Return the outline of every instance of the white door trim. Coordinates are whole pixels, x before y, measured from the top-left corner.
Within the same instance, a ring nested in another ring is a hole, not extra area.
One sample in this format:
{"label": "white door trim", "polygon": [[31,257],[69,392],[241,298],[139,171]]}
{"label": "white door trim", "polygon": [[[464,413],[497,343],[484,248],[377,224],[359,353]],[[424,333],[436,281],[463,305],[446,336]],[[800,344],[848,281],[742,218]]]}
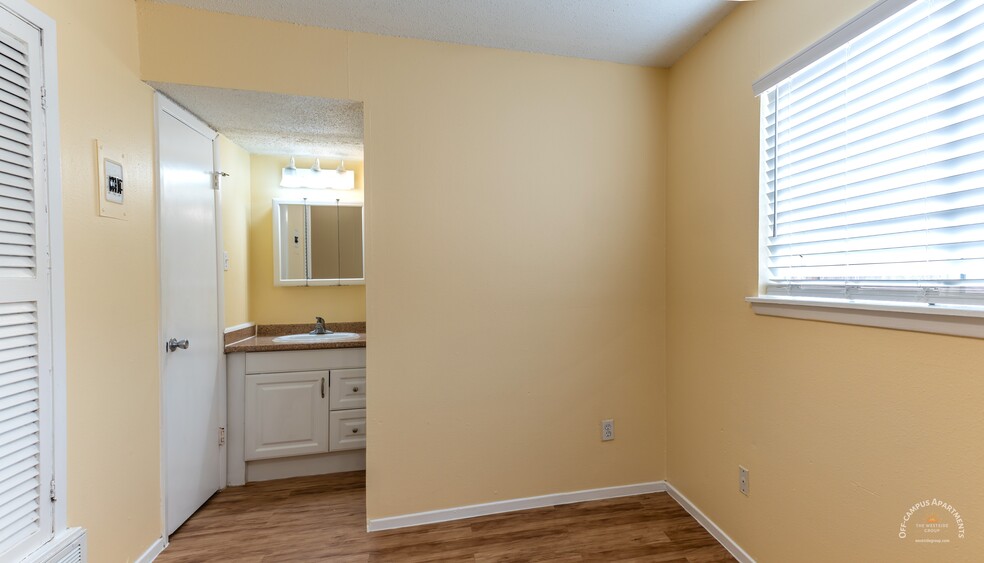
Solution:
{"label": "white door trim", "polygon": [[53,466],[56,497],[53,522],[55,535],[67,528],[67,386],[66,315],[64,261],[64,225],[62,197],[60,115],[57,55],[57,31],[55,21],[25,0],[3,0],[7,8],[41,30],[44,83],[45,87],[46,167],[48,196],[49,246],[51,272],[50,276],[53,367],[52,389],[53,423]]}
{"label": "white door trim", "polygon": [[168,538],[166,530],[166,451],[164,401],[165,393],[164,380],[165,358],[163,346],[165,330],[163,316],[163,285],[161,281],[161,274],[163,270],[161,246],[162,239],[160,226],[161,222],[161,187],[163,183],[161,169],[160,146],[160,123],[163,111],[163,106],[166,99],[159,93],[154,94],[154,128],[155,134],[154,157],[156,189],[155,206],[156,230],[155,228],[158,276],[158,293],[157,297],[158,313],[158,339],[159,411],[159,462],[160,466],[159,477],[159,491],[161,539],[166,547]]}
{"label": "white door trim", "polygon": [[203,136],[210,139],[214,142],[219,134],[211,128],[204,122],[196,116],[160,92],[155,92],[155,99],[158,109],[169,114],[193,129]]}
{"label": "white door trim", "polygon": [[[165,383],[163,375],[165,368],[165,323],[163,301],[163,284],[161,278],[163,270],[162,259],[161,212],[163,179],[161,173],[160,144],[160,120],[165,113],[180,121],[205,137],[211,139],[213,150],[213,168],[217,169],[218,163],[217,133],[201,120],[158,91],[154,93],[154,110],[155,141],[154,154],[156,174],[156,224],[158,283],[158,361],[160,405],[160,494],[161,540],[166,548],[168,541],[167,531],[166,480],[167,460],[165,414]],[[224,309],[222,283],[222,266],[221,211],[219,204],[218,190],[216,190],[215,222],[216,226],[217,262],[217,304],[220,322],[220,326],[224,325]],[[227,428],[225,408],[225,398],[220,390],[220,424]],[[216,367],[218,377],[224,382],[225,374],[225,360],[221,355]],[[219,350],[223,350],[224,338],[220,331],[215,336],[219,343]],[[225,464],[221,461],[224,455],[224,448],[220,452],[220,472],[225,473]],[[219,486],[225,486],[225,476],[220,473]]]}
{"label": "white door trim", "polygon": [[[220,446],[219,459],[219,490],[225,489],[227,482],[227,447],[228,439],[226,362],[223,351],[225,343],[223,327],[226,327],[224,304],[224,249],[221,199],[222,176],[216,173],[213,177],[213,185],[217,187],[214,191],[216,258],[217,302],[217,315],[219,330],[215,336],[218,341],[219,359],[217,367],[220,384],[218,388],[219,414],[220,426],[226,430],[226,441]],[[213,141],[213,171],[218,172],[222,171],[218,138],[217,134]]]}

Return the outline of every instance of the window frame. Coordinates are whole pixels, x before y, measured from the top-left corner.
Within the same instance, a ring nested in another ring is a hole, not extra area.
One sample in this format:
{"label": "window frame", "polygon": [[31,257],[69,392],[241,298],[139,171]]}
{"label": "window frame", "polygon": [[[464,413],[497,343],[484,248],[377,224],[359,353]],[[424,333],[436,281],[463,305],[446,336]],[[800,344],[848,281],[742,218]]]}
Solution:
{"label": "window frame", "polygon": [[[850,298],[767,294],[768,266],[767,244],[769,238],[768,215],[768,196],[763,188],[764,166],[760,163],[761,168],[757,191],[760,201],[758,244],[758,295],[745,298],[756,314],[808,320],[821,321],[979,338],[984,338],[984,304],[926,303]],[[756,96],[764,95],[775,86],[919,0],[880,0],[858,15],[766,74],[754,83],[753,90]]]}

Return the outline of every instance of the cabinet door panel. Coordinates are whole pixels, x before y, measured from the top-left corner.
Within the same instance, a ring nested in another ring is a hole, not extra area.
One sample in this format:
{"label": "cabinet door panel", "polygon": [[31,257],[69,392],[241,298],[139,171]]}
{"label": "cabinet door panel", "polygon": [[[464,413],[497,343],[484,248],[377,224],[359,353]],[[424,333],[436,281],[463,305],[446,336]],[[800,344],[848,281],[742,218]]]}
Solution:
{"label": "cabinet door panel", "polygon": [[364,409],[366,405],[366,386],[365,369],[340,369],[331,371],[330,388],[330,410],[357,409]]}
{"label": "cabinet door panel", "polygon": [[330,412],[331,424],[330,450],[335,451],[357,449],[364,449],[366,445],[366,409],[351,409],[353,410],[334,411]]}
{"label": "cabinet door panel", "polygon": [[245,440],[246,446],[246,460],[252,460],[328,452],[328,401],[322,392],[327,390],[329,371],[312,371],[269,374],[251,374],[246,376]]}

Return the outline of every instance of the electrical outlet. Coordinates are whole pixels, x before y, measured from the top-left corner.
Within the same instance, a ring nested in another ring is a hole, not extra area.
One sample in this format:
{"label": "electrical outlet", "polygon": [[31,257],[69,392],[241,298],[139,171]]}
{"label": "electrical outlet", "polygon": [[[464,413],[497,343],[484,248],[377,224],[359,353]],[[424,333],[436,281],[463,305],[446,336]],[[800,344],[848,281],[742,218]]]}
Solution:
{"label": "electrical outlet", "polygon": [[230,268],[230,262],[229,255],[227,251],[223,251],[223,267],[224,271],[228,271]]}
{"label": "electrical outlet", "polygon": [[601,441],[609,441],[614,440],[614,423],[613,419],[607,419],[601,421],[602,434]]}
{"label": "electrical outlet", "polygon": [[739,465],[739,491],[743,494],[747,496],[749,495],[749,473],[748,469],[744,467]]}

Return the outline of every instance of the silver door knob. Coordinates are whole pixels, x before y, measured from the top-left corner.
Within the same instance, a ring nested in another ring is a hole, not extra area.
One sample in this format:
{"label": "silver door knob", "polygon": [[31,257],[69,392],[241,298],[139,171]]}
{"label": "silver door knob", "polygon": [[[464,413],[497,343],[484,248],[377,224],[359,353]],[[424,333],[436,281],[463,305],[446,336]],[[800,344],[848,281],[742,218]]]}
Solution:
{"label": "silver door knob", "polygon": [[189,345],[189,341],[186,339],[179,340],[172,337],[167,343],[167,347],[170,352],[173,352],[180,348],[181,349],[188,349]]}

